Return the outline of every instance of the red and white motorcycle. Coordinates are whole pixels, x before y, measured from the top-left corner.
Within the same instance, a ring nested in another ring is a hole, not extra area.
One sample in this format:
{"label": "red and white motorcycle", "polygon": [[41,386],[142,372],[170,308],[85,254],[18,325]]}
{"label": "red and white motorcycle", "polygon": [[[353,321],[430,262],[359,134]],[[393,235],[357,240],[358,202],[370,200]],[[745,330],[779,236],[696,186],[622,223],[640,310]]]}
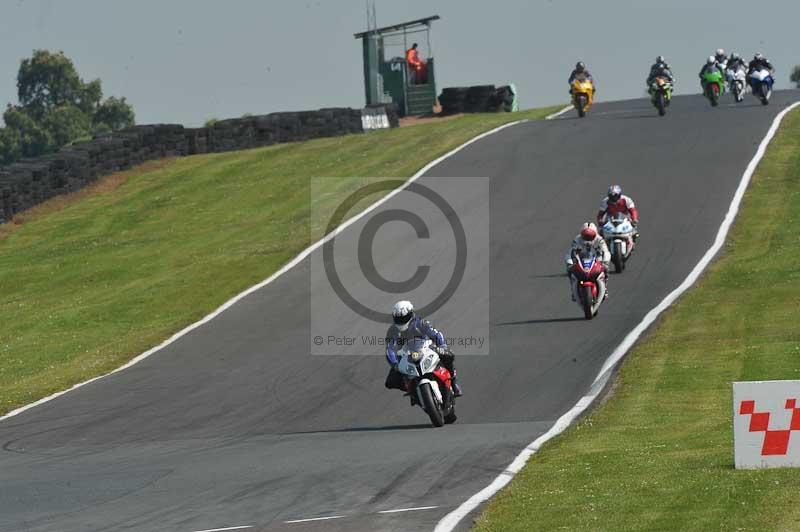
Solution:
{"label": "red and white motorcycle", "polygon": [[442,365],[440,357],[432,347],[432,341],[426,338],[415,338],[407,342],[398,353],[399,361],[396,368],[404,377],[406,391],[412,398],[412,404],[417,403],[428,415],[433,425],[439,427],[456,421],[455,407],[455,398],[452,387],[452,377],[450,371]]}
{"label": "red and white motorcycle", "polygon": [[572,257],[572,265],[569,269],[573,292],[577,292],[574,298],[581,307],[587,320],[591,320],[597,313],[606,296],[606,273],[600,258],[592,250],[574,251]]}

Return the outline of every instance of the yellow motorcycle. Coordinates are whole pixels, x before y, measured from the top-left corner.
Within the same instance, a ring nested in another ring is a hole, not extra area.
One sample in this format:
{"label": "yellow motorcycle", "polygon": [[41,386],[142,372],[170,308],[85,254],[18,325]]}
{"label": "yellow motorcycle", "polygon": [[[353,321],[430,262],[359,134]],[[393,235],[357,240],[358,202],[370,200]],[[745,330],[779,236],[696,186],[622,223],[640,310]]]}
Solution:
{"label": "yellow motorcycle", "polygon": [[593,82],[583,76],[577,76],[571,85],[572,103],[578,113],[579,117],[583,118],[592,106],[594,90]]}

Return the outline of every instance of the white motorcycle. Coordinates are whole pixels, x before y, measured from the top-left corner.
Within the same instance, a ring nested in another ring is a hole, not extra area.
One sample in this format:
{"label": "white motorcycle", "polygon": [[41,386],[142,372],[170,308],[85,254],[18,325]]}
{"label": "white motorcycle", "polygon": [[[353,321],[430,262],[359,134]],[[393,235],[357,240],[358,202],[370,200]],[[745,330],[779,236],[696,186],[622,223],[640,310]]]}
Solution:
{"label": "white motorcycle", "polygon": [[627,260],[629,259],[635,246],[634,236],[635,230],[630,220],[626,216],[620,215],[616,215],[605,223],[601,230],[601,234],[607,243],[615,269],[616,273],[621,273],[625,268]]}
{"label": "white motorcycle", "polygon": [[753,95],[759,99],[763,105],[768,105],[772,90],[774,80],[770,71],[766,69],[761,69],[752,72],[750,75],[750,82]]}
{"label": "white motorcycle", "polygon": [[746,88],[746,71],[743,66],[739,65],[735,70],[728,69],[726,73],[730,89],[737,103],[743,101]]}
{"label": "white motorcycle", "polygon": [[417,403],[428,415],[433,425],[439,427],[456,421],[455,407],[455,398],[452,388],[452,376],[449,370],[442,365],[439,355],[432,349],[432,341],[426,338],[415,338],[408,341],[398,353],[399,360],[396,369],[404,376],[407,392],[412,398],[412,405]]}

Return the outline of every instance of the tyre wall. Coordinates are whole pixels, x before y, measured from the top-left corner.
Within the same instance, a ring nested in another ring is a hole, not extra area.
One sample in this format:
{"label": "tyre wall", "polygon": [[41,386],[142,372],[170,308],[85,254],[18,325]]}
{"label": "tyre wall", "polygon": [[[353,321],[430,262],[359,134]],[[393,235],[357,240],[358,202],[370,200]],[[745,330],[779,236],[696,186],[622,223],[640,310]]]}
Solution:
{"label": "tyre wall", "polygon": [[499,87],[492,85],[480,85],[478,86],[444,88],[438,99],[444,114],[495,112],[510,112],[516,109],[516,90],[512,85]]}
{"label": "tyre wall", "polygon": [[98,136],[91,140],[67,146],[55,153],[33,159],[25,159],[0,169],[0,223],[10,220],[13,215],[58,195],[76,191],[100,178],[115,172],[131,168],[143,162],[160,158],[239,150],[281,143],[302,141],[365,132],[364,124],[376,122],[397,128],[397,112],[390,106],[378,107],[370,106],[369,113],[370,119],[365,121],[361,109],[339,108],[322,109],[317,111],[283,112],[218,121],[209,127],[191,128],[171,124],[141,125]]}

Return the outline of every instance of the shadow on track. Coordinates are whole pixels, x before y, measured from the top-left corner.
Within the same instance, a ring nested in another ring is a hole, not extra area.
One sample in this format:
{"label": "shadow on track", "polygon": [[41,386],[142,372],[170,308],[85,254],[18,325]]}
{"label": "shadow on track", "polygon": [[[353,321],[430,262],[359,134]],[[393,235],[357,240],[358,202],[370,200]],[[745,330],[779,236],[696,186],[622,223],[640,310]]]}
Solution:
{"label": "shadow on track", "polygon": [[562,278],[566,279],[567,275],[564,271],[558,273],[544,274],[532,275],[528,277],[535,279],[556,278]]}
{"label": "shadow on track", "polygon": [[283,435],[323,434],[332,433],[368,432],[377,432],[402,430],[431,429],[431,424],[415,424],[413,425],[378,426],[370,427],[352,427],[337,429],[310,431],[304,431],[281,433]]}
{"label": "shadow on track", "polygon": [[660,116],[656,112],[655,114],[651,113],[638,115],[613,116],[604,116],[600,115],[598,118],[609,120],[623,120],[642,119],[665,118]]}
{"label": "shadow on track", "polygon": [[585,321],[585,318],[581,317],[573,317],[569,318],[563,318],[541,319],[527,320],[523,321],[509,322],[505,322],[496,324],[496,326],[508,326],[519,325],[538,324],[557,323],[570,322],[581,321]]}

